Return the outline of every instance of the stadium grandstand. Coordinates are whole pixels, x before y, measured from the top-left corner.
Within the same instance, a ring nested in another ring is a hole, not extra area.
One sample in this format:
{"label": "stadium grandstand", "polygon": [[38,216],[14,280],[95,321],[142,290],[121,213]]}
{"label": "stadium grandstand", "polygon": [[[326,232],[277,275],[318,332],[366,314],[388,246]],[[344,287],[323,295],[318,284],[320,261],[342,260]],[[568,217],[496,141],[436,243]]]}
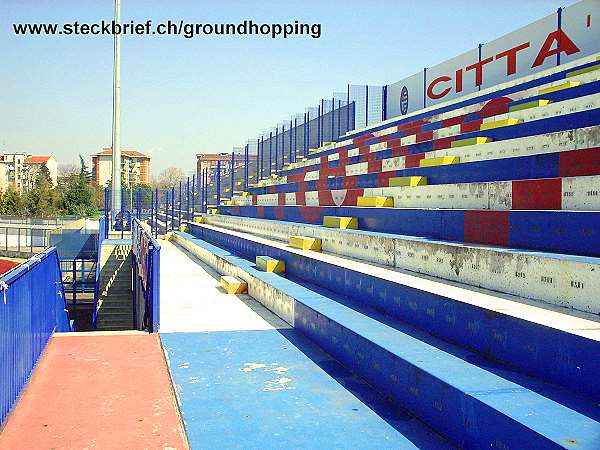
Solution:
{"label": "stadium grandstand", "polygon": [[[296,116],[204,168],[178,187],[153,192],[149,207],[131,203],[126,228],[124,200],[118,228],[108,220],[101,222],[98,259],[108,260],[109,274],[101,280],[95,318],[105,329],[150,330],[120,342],[113,335],[103,351],[114,352],[123,344],[123,355],[135,357],[133,339],[145,342],[159,333],[157,364],[164,350],[166,365],[148,378],[149,386],[164,386],[157,410],[166,419],[164,447],[251,448],[590,449],[600,448],[600,270],[600,25],[600,2],[583,0],[528,26],[388,86],[364,87],[364,97],[349,91],[320,104],[315,115]],[[113,304],[109,293],[120,276],[115,271],[124,265],[133,269],[134,306],[124,321],[110,322],[124,302],[120,293]],[[6,424],[4,442],[11,448],[32,420],[35,401],[25,395]],[[65,346],[77,338],[59,337]]]}

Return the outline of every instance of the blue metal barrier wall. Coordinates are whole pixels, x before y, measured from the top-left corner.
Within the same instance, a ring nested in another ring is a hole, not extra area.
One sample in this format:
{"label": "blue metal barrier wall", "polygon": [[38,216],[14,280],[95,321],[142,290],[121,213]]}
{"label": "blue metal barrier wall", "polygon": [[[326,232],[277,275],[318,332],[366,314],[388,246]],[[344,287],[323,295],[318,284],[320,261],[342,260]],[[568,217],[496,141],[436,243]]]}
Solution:
{"label": "blue metal barrier wall", "polygon": [[[143,227],[142,222],[134,218],[132,224],[132,250],[133,255],[132,266],[134,285],[134,329],[146,329],[150,332],[157,332],[160,325],[160,245],[154,238],[150,230]],[[138,314],[140,310],[144,311],[142,316],[138,321]]]}
{"label": "blue metal barrier wall", "polygon": [[70,331],[57,250],[52,247],[17,267],[0,278],[0,425],[3,424],[19,396],[54,331]]}
{"label": "blue metal barrier wall", "polygon": [[105,238],[107,238],[108,231],[107,228],[109,221],[106,216],[102,216],[99,221],[99,232],[97,244],[97,253],[95,269],[94,284],[94,307],[92,315],[92,325],[94,329],[96,329],[98,306],[99,294],[99,290],[101,267],[101,253],[102,243]]}

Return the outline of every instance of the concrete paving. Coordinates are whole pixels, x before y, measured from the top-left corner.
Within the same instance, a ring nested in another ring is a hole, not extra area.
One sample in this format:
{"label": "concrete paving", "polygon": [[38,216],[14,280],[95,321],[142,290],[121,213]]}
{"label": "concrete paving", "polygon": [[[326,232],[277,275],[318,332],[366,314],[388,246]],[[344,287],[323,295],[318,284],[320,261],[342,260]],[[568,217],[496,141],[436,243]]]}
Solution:
{"label": "concrete paving", "polygon": [[[223,331],[264,330],[289,327],[281,319],[270,313],[248,295],[227,295],[220,286],[220,275],[211,268],[190,254],[186,253],[169,241],[161,241],[161,275],[160,296],[161,308],[160,333],[181,332],[208,332]],[[260,308],[261,314],[255,313]]]}

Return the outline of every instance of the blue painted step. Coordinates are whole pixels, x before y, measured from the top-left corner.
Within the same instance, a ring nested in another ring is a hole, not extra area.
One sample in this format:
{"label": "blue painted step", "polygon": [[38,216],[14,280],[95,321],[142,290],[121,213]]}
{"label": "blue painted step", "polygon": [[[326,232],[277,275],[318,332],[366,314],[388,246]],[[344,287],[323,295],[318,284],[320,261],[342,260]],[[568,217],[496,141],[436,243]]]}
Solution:
{"label": "blue painted step", "polygon": [[452,446],[417,419],[401,411],[319,348],[301,333],[293,329],[266,330],[204,333],[167,333],[160,336],[168,358],[169,368],[176,386],[186,432],[192,448],[251,449],[314,449],[344,448],[381,449],[385,448],[450,450]]}
{"label": "blue painted step", "polygon": [[[360,268],[366,264],[339,258],[340,265],[324,262],[308,253],[301,253],[289,250],[277,243],[270,245],[257,242],[251,235],[244,239],[225,231],[198,225],[191,225],[191,231],[194,235],[253,261],[257,254],[264,254],[285,261],[287,275],[336,292],[389,316],[415,326],[433,335],[475,351],[486,357],[503,363],[524,373],[541,378],[593,399],[600,401],[600,386],[596,381],[600,368],[600,343],[596,340],[548,326],[526,320],[434,292],[435,288],[417,287],[385,278],[386,274],[393,275],[393,271],[381,269],[381,276],[367,275]],[[468,295],[471,291],[464,289],[464,295]],[[414,280],[422,280],[416,275]]]}
{"label": "blue painted step", "polygon": [[507,380],[483,368],[346,306],[329,297],[309,289],[283,277],[258,271],[251,262],[235,256],[222,249],[187,235],[193,242],[246,271],[251,276],[271,285],[295,301],[294,326],[378,390],[463,448],[494,448],[511,449],[534,448],[570,448],[576,443],[579,449],[600,449],[600,423],[593,419],[516,383]]}

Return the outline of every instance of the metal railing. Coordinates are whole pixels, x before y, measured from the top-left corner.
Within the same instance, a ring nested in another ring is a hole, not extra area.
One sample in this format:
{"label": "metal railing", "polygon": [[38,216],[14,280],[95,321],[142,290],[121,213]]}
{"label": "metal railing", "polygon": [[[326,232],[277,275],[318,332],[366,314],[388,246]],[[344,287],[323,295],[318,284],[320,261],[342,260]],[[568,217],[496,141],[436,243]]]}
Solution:
{"label": "metal railing", "polygon": [[0,277],[0,426],[3,424],[22,391],[53,333],[57,331],[70,331],[70,328],[58,256],[56,248],[52,247],[42,252]]}
{"label": "metal railing", "polygon": [[103,216],[99,219],[99,231],[97,249],[97,256],[95,269],[94,286],[94,306],[92,314],[92,328],[96,330],[98,308],[99,294],[99,289],[101,269],[101,254],[102,244],[103,240],[107,237],[108,231],[106,227],[107,221],[107,217]]}
{"label": "metal railing", "polygon": [[134,284],[134,329],[146,329],[150,332],[157,332],[160,325],[160,246],[158,242],[140,220],[132,218],[132,267]]}

